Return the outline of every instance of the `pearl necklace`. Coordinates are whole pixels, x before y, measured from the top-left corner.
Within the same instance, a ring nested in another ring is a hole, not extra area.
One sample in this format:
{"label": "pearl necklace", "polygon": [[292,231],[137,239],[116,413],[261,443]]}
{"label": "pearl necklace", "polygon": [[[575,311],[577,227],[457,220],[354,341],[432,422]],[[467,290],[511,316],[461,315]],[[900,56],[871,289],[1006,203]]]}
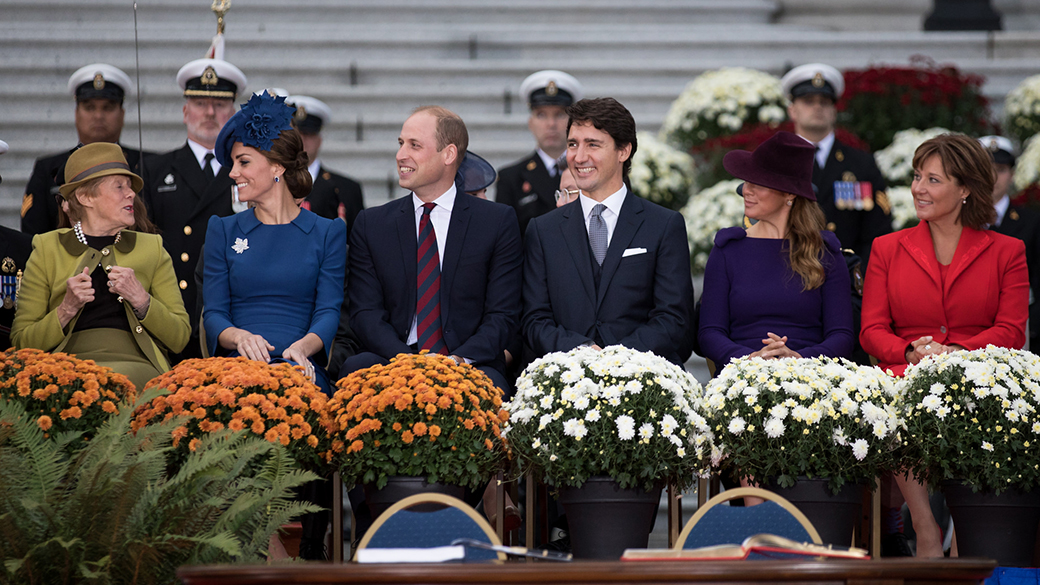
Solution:
{"label": "pearl necklace", "polygon": [[[84,233],[82,229],[80,220],[73,226],[73,230],[78,241],[84,245],[89,246]],[[121,232],[117,233],[113,244],[118,243],[121,238]]]}

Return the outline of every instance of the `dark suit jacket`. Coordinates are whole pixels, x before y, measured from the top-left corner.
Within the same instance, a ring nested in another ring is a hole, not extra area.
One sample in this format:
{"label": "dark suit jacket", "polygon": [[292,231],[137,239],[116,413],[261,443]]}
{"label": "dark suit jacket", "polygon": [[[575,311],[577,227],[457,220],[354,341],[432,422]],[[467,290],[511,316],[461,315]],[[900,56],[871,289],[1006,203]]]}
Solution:
{"label": "dark suit jacket", "polygon": [[971,351],[992,344],[1000,347],[1020,349],[1024,345],[1028,298],[1028,277],[1023,242],[992,232],[964,228],[945,279],[941,278],[928,223],[922,222],[916,226],[880,238],[876,241],[865,279],[860,339],[864,349],[877,359],[882,369],[890,369],[897,375],[902,375],[906,367],[905,354],[908,344],[924,336],[934,336],[934,341],[946,345],[957,344]]}
{"label": "dark suit jacket", "polygon": [[513,207],[519,220],[521,234],[525,234],[530,220],[556,208],[555,193],[559,186],[559,178],[552,178],[535,150],[528,157],[500,170],[497,182],[496,201]]}
{"label": "dark suit jacket", "polygon": [[330,171],[321,165],[318,174],[313,184],[312,189],[302,206],[323,217],[331,219],[342,218],[347,225],[347,234],[348,238],[356,217],[364,207],[361,185],[357,182],[349,178]]}
{"label": "dark suit jacket", "polygon": [[[1000,224],[991,228],[996,232],[1016,238],[1024,242],[1029,275],[1030,288],[1032,292],[1031,298],[1040,295],[1040,215],[1034,209],[1014,206],[1010,206]],[[1030,350],[1034,352],[1040,352],[1040,302],[1033,301],[1029,309],[1030,331]]]}
{"label": "dark suit jacket", "polygon": [[689,357],[689,335],[693,303],[693,292],[685,224],[680,214],[639,198],[628,191],[604,261],[598,292],[594,281],[591,250],[580,201],[575,201],[532,221],[525,236],[524,307],[522,326],[525,339],[538,355],[556,351],[567,351],[593,341],[601,346],[618,344],[640,351],[649,351],[680,365]]}
{"label": "dark suit jacket", "polygon": [[[518,327],[522,270],[522,248],[514,211],[510,207],[458,193],[453,207],[442,261],[440,295],[443,337],[449,352],[471,360],[476,365],[489,365],[501,371],[503,351]],[[416,310],[417,237],[413,202],[410,195],[359,213],[351,234],[348,263],[350,276],[349,305],[351,327],[360,340],[362,349],[388,359],[398,354],[413,352],[406,342]]]}
{"label": "dark suit jacket", "polygon": [[[864,263],[868,262],[871,245],[875,237],[892,232],[890,209],[886,196],[877,196],[885,191],[886,184],[871,154],[851,147],[835,139],[828,157],[826,165],[822,170],[814,163],[813,182],[818,191],[817,200],[825,215],[828,229],[836,234],[843,248],[852,249]],[[873,206],[870,210],[838,209],[835,204],[834,183],[845,180],[871,183],[873,191]],[[851,173],[852,177],[846,178],[846,173]]]}
{"label": "dark suit jacket", "polygon": [[[0,273],[4,296],[13,296],[16,290],[18,271],[24,272],[29,257],[32,251],[32,236],[0,225]],[[10,332],[15,313],[15,306],[8,307],[0,305],[0,351],[11,347]]]}
{"label": "dark suit jacket", "polygon": [[[23,197],[21,216],[21,232],[33,235],[57,229],[59,209],[59,188],[64,182],[64,168],[68,158],[75,149],[72,149],[37,159]],[[131,169],[135,173],[141,175],[140,161],[142,152],[120,145]],[[152,156],[152,153],[146,152],[145,157]]]}
{"label": "dark suit jacket", "polygon": [[[232,181],[228,175],[230,168],[224,165],[212,182],[207,178],[189,146],[185,145],[179,149],[145,158],[146,182],[142,193],[150,218],[157,226],[173,262],[184,304],[189,316],[197,315],[196,303],[197,295],[194,270],[200,259],[209,218],[214,215],[227,216],[232,214]],[[193,332],[197,332],[197,319],[193,319]]]}

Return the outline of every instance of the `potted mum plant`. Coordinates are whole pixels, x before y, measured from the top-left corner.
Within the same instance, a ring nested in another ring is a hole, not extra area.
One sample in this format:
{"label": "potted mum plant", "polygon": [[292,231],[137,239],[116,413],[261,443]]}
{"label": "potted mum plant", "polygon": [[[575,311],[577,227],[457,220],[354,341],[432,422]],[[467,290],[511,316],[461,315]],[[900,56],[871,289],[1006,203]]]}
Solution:
{"label": "potted mum plant", "polygon": [[399,354],[386,365],[378,365],[352,373],[337,383],[337,390],[327,406],[333,437],[330,451],[341,471],[345,485],[362,484],[365,488],[366,500],[376,517],[395,502],[417,491],[436,491],[462,497],[464,489],[485,486],[506,460],[501,428],[508,415],[502,409],[502,391],[481,371],[467,364],[458,364],[448,356],[425,353]]}
{"label": "potted mum plant", "polygon": [[[517,393],[505,407],[510,414],[505,434],[523,472],[532,474],[557,490],[567,514],[573,551],[578,558],[618,558],[626,548],[645,547],[663,484],[672,483],[682,488],[691,485],[700,457],[710,445],[707,426],[692,406],[701,387],[691,375],[661,357],[614,345],[601,350],[585,347],[546,355],[529,365],[517,382]],[[617,503],[626,498],[630,504]]]}
{"label": "potted mum plant", "polygon": [[896,393],[894,381],[877,368],[861,367],[846,359],[804,358],[763,359],[755,357],[732,360],[707,387],[699,407],[714,434],[711,462],[717,467],[724,464],[741,478],[777,492],[796,504],[812,522],[825,542],[847,546],[860,511],[863,485],[873,485],[881,470],[893,467],[901,422],[895,405]]}
{"label": "potted mum plant", "polygon": [[903,443],[904,465],[932,486],[941,486],[957,528],[958,545],[961,556],[988,556],[1007,566],[1030,566],[1040,515],[1040,465],[1036,464],[1040,453],[1040,357],[1030,352],[989,346],[983,349],[931,356],[906,370],[905,378],[900,382],[907,433]]}
{"label": "potted mum plant", "polygon": [[227,430],[236,431],[245,430],[270,442],[285,446],[301,468],[327,476],[331,468],[327,465],[326,454],[331,448],[331,440],[326,430],[327,420],[323,420],[327,396],[296,367],[286,363],[272,364],[236,357],[185,360],[172,369],[149,382],[149,387],[163,388],[169,392],[138,406],[133,423],[135,431],[147,425],[186,415],[187,421],[171,430],[175,462],[180,463],[210,434]]}
{"label": "potted mum plant", "polygon": [[668,208],[678,211],[686,204],[695,181],[695,172],[693,159],[688,153],[678,150],[666,143],[657,140],[656,136],[642,131],[638,136],[639,149],[633,157],[629,178],[633,192],[639,196]]}

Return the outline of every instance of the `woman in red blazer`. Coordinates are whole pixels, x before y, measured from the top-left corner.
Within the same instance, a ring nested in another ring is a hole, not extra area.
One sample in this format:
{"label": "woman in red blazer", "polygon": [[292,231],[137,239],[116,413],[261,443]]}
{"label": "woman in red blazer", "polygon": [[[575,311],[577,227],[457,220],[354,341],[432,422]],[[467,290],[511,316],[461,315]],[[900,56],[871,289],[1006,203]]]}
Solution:
{"label": "woman in red blazer", "polygon": [[[1024,245],[1020,240],[986,230],[995,215],[990,199],[995,179],[990,155],[975,140],[961,134],[943,134],[924,143],[916,150],[913,161],[914,177],[911,190],[920,223],[915,227],[877,238],[873,244],[865,280],[860,339],[864,349],[878,360],[879,366],[901,377],[909,364],[915,364],[927,355],[982,348],[989,344],[1016,349],[1023,347],[1028,310],[1029,284]],[[918,540],[918,556],[942,556],[941,535],[930,510],[926,488],[913,478],[895,477],[911,511]]]}

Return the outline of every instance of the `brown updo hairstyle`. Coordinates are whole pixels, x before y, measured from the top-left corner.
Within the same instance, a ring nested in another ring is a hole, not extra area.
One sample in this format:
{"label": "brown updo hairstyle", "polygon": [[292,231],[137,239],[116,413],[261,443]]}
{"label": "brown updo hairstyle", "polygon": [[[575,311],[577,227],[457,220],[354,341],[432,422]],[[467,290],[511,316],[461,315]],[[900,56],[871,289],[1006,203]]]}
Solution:
{"label": "brown updo hairstyle", "polygon": [[826,227],[823,211],[816,202],[797,195],[793,201],[788,221],[787,239],[789,240],[788,253],[788,260],[791,270],[802,278],[803,292],[821,287],[825,280],[825,268],[822,263],[824,243],[821,232]]}
{"label": "brown updo hairstyle", "polygon": [[961,225],[980,230],[995,221],[995,210],[991,202],[992,194],[996,178],[991,155],[977,140],[960,133],[947,133],[935,137],[923,143],[915,152],[912,164],[915,171],[919,170],[927,160],[933,156],[938,156],[944,173],[955,181],[957,185],[967,188],[969,195],[961,207],[959,217]]}
{"label": "brown updo hairstyle", "polygon": [[271,163],[281,165],[285,170],[282,179],[294,199],[299,200],[307,197],[312,188],[312,178],[308,169],[310,162],[303,145],[302,139],[297,129],[288,129],[282,131],[277,139],[273,140],[270,151],[258,151]]}
{"label": "brown updo hairstyle", "polygon": [[[93,198],[98,196],[98,192],[101,182],[108,176],[102,176],[91,180],[76,188],[73,196],[66,200],[64,204],[59,207],[58,228],[70,228],[77,222],[83,220],[85,209],[79,201],[79,197]],[[146,208],[141,197],[138,193],[134,198],[134,212],[135,224],[128,229],[138,232],[156,234],[158,230],[154,223],[149,220]],[[66,214],[66,205],[69,210]]]}

